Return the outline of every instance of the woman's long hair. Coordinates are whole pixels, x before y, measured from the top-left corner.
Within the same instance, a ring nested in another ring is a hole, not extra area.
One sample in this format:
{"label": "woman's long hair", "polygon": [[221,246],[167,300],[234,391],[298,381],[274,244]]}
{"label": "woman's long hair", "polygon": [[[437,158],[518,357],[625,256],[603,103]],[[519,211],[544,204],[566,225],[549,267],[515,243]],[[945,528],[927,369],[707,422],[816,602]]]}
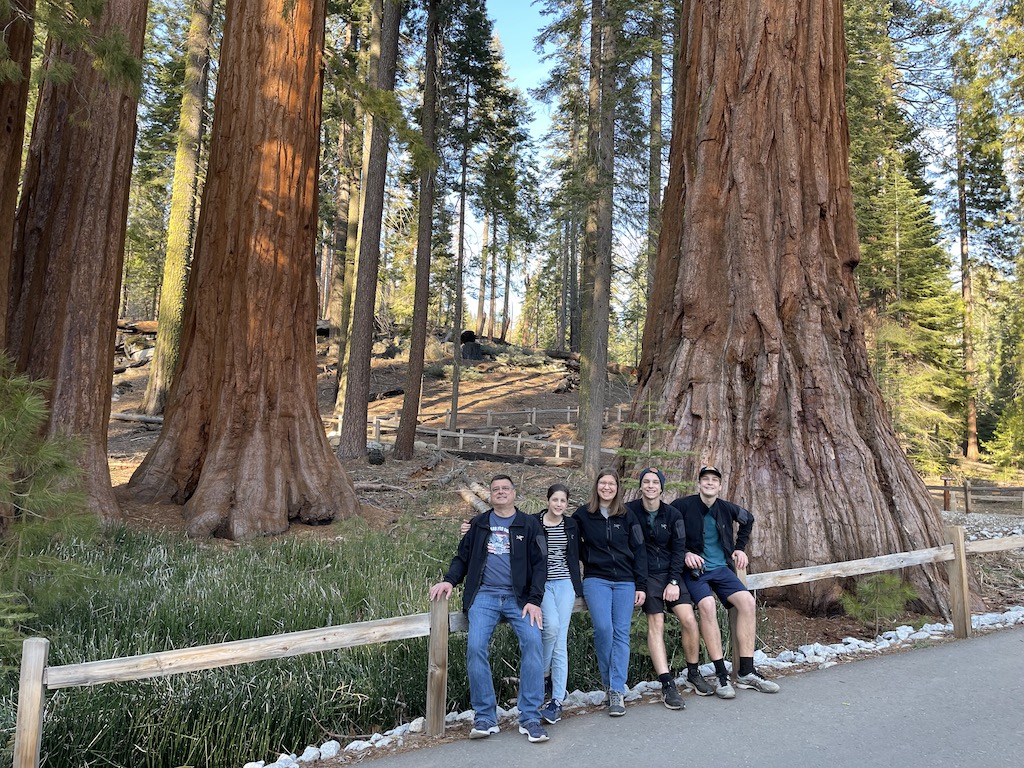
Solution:
{"label": "woman's long hair", "polygon": [[598,494],[598,484],[603,477],[611,477],[615,479],[616,483],[616,494],[609,504],[609,516],[612,517],[622,516],[626,514],[626,510],[622,500],[623,496],[623,487],[616,469],[606,468],[599,471],[594,481],[587,507],[588,511],[592,513],[597,513],[601,506],[601,500]]}

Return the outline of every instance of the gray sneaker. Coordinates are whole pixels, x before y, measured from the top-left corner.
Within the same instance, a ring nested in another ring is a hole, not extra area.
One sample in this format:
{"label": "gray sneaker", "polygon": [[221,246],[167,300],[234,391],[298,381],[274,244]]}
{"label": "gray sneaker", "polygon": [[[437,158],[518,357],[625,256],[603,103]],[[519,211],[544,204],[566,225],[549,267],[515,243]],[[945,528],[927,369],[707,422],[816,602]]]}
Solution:
{"label": "gray sneaker", "polygon": [[751,689],[766,693],[777,693],[780,689],[779,685],[772,681],[768,680],[755,671],[748,674],[737,677],[737,687],[747,689]]}
{"label": "gray sneaker", "polygon": [[620,717],[625,714],[624,697],[623,692],[611,690],[609,693],[609,715],[613,717]]}
{"label": "gray sneaker", "polygon": [[719,679],[715,689],[715,695],[723,699],[731,699],[735,698],[735,691],[728,679],[723,680]]}

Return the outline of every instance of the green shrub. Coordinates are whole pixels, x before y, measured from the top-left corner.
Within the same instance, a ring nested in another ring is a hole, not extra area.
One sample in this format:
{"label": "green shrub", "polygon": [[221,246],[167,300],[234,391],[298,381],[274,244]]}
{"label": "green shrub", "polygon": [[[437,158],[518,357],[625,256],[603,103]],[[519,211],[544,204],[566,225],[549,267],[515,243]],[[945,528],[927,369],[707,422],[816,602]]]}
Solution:
{"label": "green shrub", "polygon": [[916,598],[916,592],[895,573],[877,573],[858,580],[854,593],[844,592],[841,598],[841,604],[847,614],[867,627],[872,627],[876,637],[883,622],[891,622],[901,615],[906,608],[907,603]]}

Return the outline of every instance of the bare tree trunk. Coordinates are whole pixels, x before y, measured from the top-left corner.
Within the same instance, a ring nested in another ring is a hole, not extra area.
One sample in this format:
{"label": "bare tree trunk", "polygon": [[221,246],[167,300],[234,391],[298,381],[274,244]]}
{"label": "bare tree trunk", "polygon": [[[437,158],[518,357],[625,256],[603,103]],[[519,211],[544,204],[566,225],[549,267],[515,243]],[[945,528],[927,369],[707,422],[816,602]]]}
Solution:
{"label": "bare tree trunk", "polygon": [[[452,390],[448,428],[451,432],[457,430],[459,398],[460,371],[462,358],[459,340],[462,331],[463,311],[463,272],[465,261],[465,244],[466,212],[468,192],[468,172],[469,146],[468,142],[463,144],[460,165],[461,169],[459,207],[459,225],[457,249],[455,304],[453,312],[452,332],[453,354]],[[468,125],[469,117],[468,83],[462,124]]]}
{"label": "bare tree trunk", "polygon": [[483,220],[480,262],[480,277],[477,307],[476,336],[480,337],[484,335],[485,327],[488,317],[485,311],[485,305],[487,293],[487,259],[494,245],[493,241],[497,239],[490,235],[490,213],[485,210]]}
{"label": "bare tree trunk", "polygon": [[[492,339],[495,338],[496,294],[497,276],[497,257],[498,241],[497,234],[499,221],[495,213],[492,229],[493,229],[492,244],[487,253],[490,271],[490,286],[487,323],[487,336]],[[486,261],[484,265],[486,270]]]}
{"label": "bare tree trunk", "polygon": [[559,291],[559,300],[556,333],[556,350],[561,351],[565,350],[568,322],[569,281],[570,277],[569,266],[569,238],[570,226],[567,218],[559,229],[559,262],[561,277]]}
{"label": "bare tree trunk", "polygon": [[[340,170],[335,200],[336,215],[332,236],[334,254],[329,278],[327,315],[329,328],[328,355],[337,361],[341,359],[340,350],[341,345],[348,335],[348,328],[341,325],[342,303],[345,292],[345,282],[348,259],[347,242],[349,227],[349,208],[354,189],[358,187],[358,172],[354,163],[353,138],[356,133],[355,126],[359,124],[353,104],[352,111],[340,120],[337,144]],[[356,30],[349,24],[345,30],[345,48],[355,48]]]}
{"label": "bare tree trunk", "polygon": [[291,521],[320,522],[355,513],[358,503],[352,485],[332,453],[318,414],[314,333],[317,297],[314,271],[324,15],[324,6],[312,0],[236,0],[228,4],[215,105],[208,178],[203,194],[193,268],[190,276],[180,359],[159,440],[129,482],[138,499],[184,502],[189,535],[246,539],[285,531]]}
{"label": "bare tree trunk", "polygon": [[163,413],[179,353],[185,298],[195,221],[199,155],[208,82],[207,75],[211,53],[213,0],[194,0],[187,43],[186,65],[179,121],[166,250],[161,287],[157,336],[143,407],[147,416]]}
{"label": "bare tree trunk", "polygon": [[[89,508],[105,519],[117,516],[118,507],[111,490],[106,445],[112,383],[111,375],[124,248],[137,101],[137,83],[115,85],[107,80],[86,52],[50,38],[43,58],[48,71],[57,65],[70,67],[75,75],[69,80],[44,79],[38,100],[13,240],[9,348],[18,371],[50,382],[48,435],[74,435],[81,441],[84,490]],[[120,29],[130,54],[141,57],[147,8],[145,0],[110,0],[94,22],[97,35]]]}
{"label": "bare tree trunk", "polygon": [[[840,561],[939,545],[943,527],[924,486],[900,448],[869,366],[853,275],[859,258],[848,165],[848,128],[844,104],[845,54],[841,0],[738,0],[732,4],[690,0],[683,7],[680,97],[675,108],[669,179],[653,294],[650,301],[634,413],[647,401],[659,403],[654,419],[674,425],[674,430],[653,436],[657,447],[690,454],[681,463],[681,479],[692,481],[700,464],[716,464],[724,472],[724,496],[752,510],[758,521],[749,552],[758,571]],[[907,572],[928,610],[944,609],[946,592],[935,567],[914,568]],[[834,602],[840,590],[835,582],[816,582],[794,591],[793,597],[812,609]],[[647,436],[630,433],[623,445],[637,447]]]}
{"label": "bare tree trunk", "polygon": [[[429,296],[429,284],[433,227],[434,194],[436,169],[433,159],[422,166],[420,175],[419,208],[414,300],[408,369],[402,412],[393,453],[396,459],[409,459],[413,457],[415,437],[422,388]],[[425,147],[432,153],[436,151],[437,93],[437,64],[439,40],[439,0],[428,0],[425,51],[424,86],[422,121],[422,130]]]}
{"label": "bare tree trunk", "polygon": [[[382,222],[390,128],[383,116],[371,115],[372,131],[368,149],[369,161],[363,187],[363,201],[359,241],[359,253],[352,318],[352,329],[348,344],[349,356],[344,412],[337,456],[343,460],[365,456],[370,373]],[[398,0],[384,0],[382,19],[379,68],[376,88],[386,92],[393,91],[395,82],[399,27],[402,3]]]}
{"label": "bare tree trunk", "polygon": [[594,284],[598,254],[598,220],[600,172],[599,160],[601,89],[602,23],[605,0],[591,0],[591,27],[590,44],[585,186],[589,194],[584,225],[580,264],[580,283],[579,298],[581,318],[580,327],[580,381],[579,418],[576,429],[577,439],[585,443],[590,423],[591,401],[594,395],[591,391],[593,363],[592,356],[593,338]]}
{"label": "bare tree trunk", "polygon": [[960,106],[957,102],[956,128],[957,198],[959,241],[963,311],[963,335],[962,342],[967,390],[966,413],[966,459],[978,462],[980,455],[977,427],[977,407],[978,373],[974,354],[973,335],[973,299],[972,272],[969,251],[968,220],[967,213],[967,187]]}
{"label": "bare tree trunk", "polygon": [[511,220],[506,225],[507,236],[505,262],[504,284],[502,318],[500,337],[501,341],[505,343],[510,324],[510,303],[511,273],[513,257],[512,244],[512,231]]}
{"label": "bare tree trunk", "polygon": [[0,348],[6,348],[8,317],[11,288],[10,280],[15,216],[20,178],[27,105],[30,82],[34,27],[35,0],[14,0],[11,14],[0,16],[0,27],[3,31],[2,42],[11,61],[19,70],[19,77],[0,79],[0,146]]}
{"label": "bare tree trunk", "polygon": [[[584,325],[590,329],[589,346],[584,346],[584,355],[590,359],[586,372],[587,392],[587,411],[580,416],[583,427],[584,468],[589,478],[595,478],[603,463],[601,451],[607,368],[612,260],[612,246],[614,155],[614,118],[616,94],[615,67],[617,28],[618,21],[614,3],[607,0],[597,24],[595,15],[594,35],[600,33],[601,47],[599,62],[600,103],[599,108],[599,133],[591,160],[596,164],[597,198],[593,217],[588,217],[588,246],[595,249],[589,256],[593,277],[590,322]],[[581,365],[581,385],[584,380],[584,370]]]}

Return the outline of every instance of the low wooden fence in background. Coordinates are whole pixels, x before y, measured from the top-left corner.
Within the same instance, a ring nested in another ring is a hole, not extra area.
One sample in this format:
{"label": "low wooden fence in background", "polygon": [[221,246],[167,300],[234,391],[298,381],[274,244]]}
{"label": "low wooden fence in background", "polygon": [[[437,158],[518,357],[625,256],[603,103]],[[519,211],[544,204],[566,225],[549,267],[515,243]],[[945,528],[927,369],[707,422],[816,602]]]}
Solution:
{"label": "low wooden fence in background", "polygon": [[[462,612],[449,612],[448,601],[435,601],[429,613],[377,620],[134,656],[52,667],[47,665],[49,642],[46,638],[30,638],[24,641],[21,665],[13,768],[39,768],[46,691],[167,676],[176,674],[412,638],[429,637],[426,714],[427,735],[443,734],[447,699],[449,633],[468,629]],[[751,590],[788,586],[824,579],[848,577],[930,563],[947,562],[954,636],[966,639],[971,631],[966,555],[1024,548],[1024,536],[965,542],[963,526],[947,528],[948,545],[845,562],[748,575],[745,580]],[[576,609],[586,610],[581,600]]]}
{"label": "low wooden fence in background", "polygon": [[961,484],[952,484],[953,478],[943,478],[944,486],[930,485],[926,486],[934,500],[941,500],[943,511],[961,511],[967,513],[977,510],[978,505],[985,505],[985,512],[1019,514],[1024,514],[1024,487],[1012,486],[997,486],[973,482],[968,478]]}

